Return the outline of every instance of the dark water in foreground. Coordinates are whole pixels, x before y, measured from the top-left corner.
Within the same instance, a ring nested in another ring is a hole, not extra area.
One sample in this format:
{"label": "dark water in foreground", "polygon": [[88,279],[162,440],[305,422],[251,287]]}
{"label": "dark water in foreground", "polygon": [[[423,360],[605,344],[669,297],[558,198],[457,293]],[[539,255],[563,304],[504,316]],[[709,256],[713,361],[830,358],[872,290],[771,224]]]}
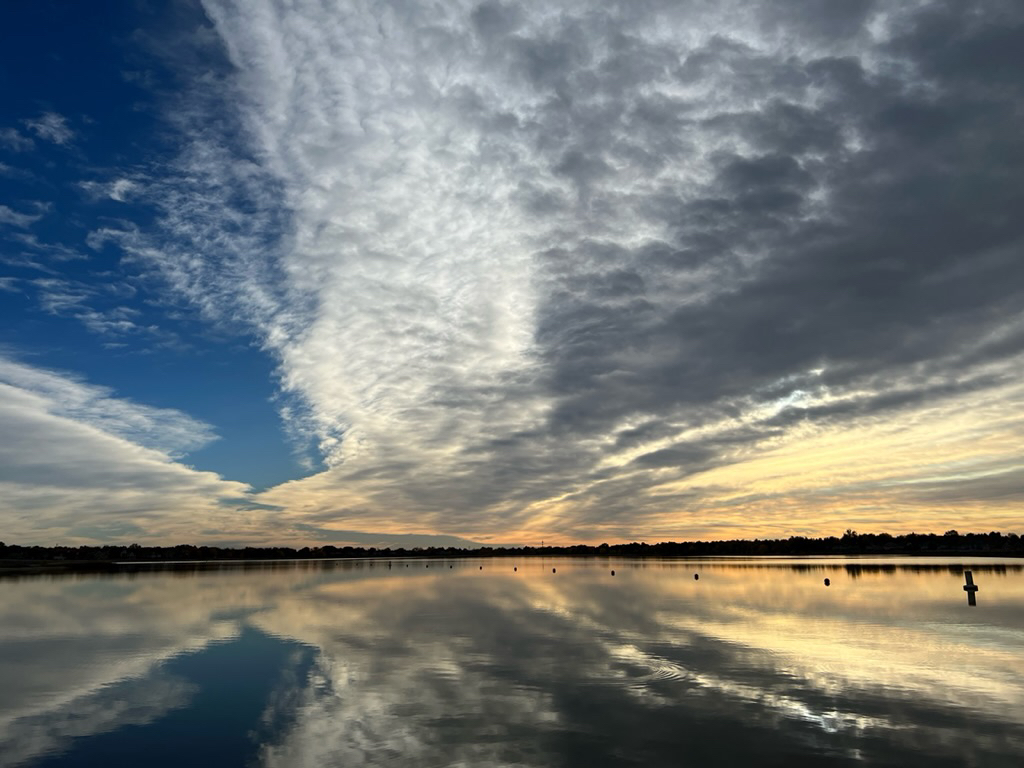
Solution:
{"label": "dark water in foreground", "polygon": [[[0,766],[587,766],[841,765],[1024,766],[1024,570],[1022,561],[902,560],[540,561],[405,561],[282,564],[192,572],[168,571],[112,576],[38,577],[0,580]],[[979,587],[977,607],[967,607],[963,569],[970,568]]]}

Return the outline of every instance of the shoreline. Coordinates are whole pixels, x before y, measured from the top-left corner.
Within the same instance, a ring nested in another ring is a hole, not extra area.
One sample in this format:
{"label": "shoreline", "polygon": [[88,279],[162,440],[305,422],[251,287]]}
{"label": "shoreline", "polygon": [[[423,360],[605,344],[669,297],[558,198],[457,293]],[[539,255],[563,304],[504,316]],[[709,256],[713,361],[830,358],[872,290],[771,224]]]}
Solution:
{"label": "shoreline", "polygon": [[[351,556],[314,557],[243,558],[235,557],[164,560],[96,560],[58,561],[42,559],[0,559],[0,577],[24,576],[107,574],[129,574],[164,571],[194,571],[231,569],[260,570],[317,565],[322,568],[331,569],[338,564],[352,565],[385,561],[401,561],[501,559],[546,559],[679,561],[710,560],[779,560],[810,561],[823,559],[848,560],[846,564],[836,563],[833,567],[874,570],[885,570],[892,567],[945,569],[957,559],[1021,560],[1020,565],[1011,566],[1024,570],[1024,553],[962,551],[825,553],[772,555],[728,554],[683,555],[543,552],[523,553],[482,553],[477,550],[468,550],[460,554],[435,553],[379,553]],[[902,566],[873,563],[858,564],[859,559],[919,558],[936,561],[935,565],[927,564],[907,564]],[[999,567],[996,563],[981,568]]]}

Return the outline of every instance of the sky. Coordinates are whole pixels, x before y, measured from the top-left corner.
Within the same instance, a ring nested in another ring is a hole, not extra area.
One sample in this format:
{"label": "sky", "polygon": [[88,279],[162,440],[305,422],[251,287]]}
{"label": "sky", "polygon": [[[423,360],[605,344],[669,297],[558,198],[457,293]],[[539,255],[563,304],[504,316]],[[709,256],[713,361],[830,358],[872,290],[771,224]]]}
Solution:
{"label": "sky", "polygon": [[398,546],[646,541],[880,532],[1024,530],[1024,7],[1018,2],[635,0],[517,2],[302,0],[77,3],[42,0],[5,7],[0,32],[0,539],[20,544],[174,543]]}

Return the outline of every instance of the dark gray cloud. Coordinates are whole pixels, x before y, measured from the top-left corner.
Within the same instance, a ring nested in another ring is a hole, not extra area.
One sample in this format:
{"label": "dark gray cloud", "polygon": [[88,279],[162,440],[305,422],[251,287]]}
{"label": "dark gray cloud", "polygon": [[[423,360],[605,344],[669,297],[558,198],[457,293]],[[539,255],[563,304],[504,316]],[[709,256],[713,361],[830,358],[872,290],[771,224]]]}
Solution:
{"label": "dark gray cloud", "polygon": [[[671,78],[679,85],[725,74],[726,86],[743,95],[761,91],[764,99],[697,119],[687,98],[626,92],[619,85],[630,72],[645,78],[652,45],[637,56],[617,50],[616,77],[588,80],[596,90],[579,96],[615,105],[591,111],[586,105],[552,106],[543,127],[572,122],[571,148],[551,157],[551,168],[587,190],[593,207],[620,202],[672,230],[672,239],[629,247],[624,232],[539,256],[547,274],[537,333],[549,374],[545,384],[557,403],[548,428],[578,439],[614,432],[624,420],[645,413],[652,425],[681,408],[695,422],[789,376],[823,368],[821,383],[837,394],[858,390],[870,381],[874,395],[785,418],[881,413],[964,389],[982,366],[1012,360],[1023,350],[1020,328],[990,342],[992,331],[1019,318],[1024,305],[1022,145],[1018,127],[1024,96],[1019,70],[1024,13],[1006,3],[968,9],[960,4],[931,4],[892,23],[891,38],[851,56],[768,54],[722,36],[683,54]],[[701,140],[715,145],[744,144],[745,151],[711,150],[710,178],[689,188],[653,191],[638,200],[619,200],[614,180],[597,192],[590,183],[611,173],[601,157],[632,141],[635,155],[681,163]],[[828,39],[863,36],[871,4],[779,3],[761,8],[762,22],[796,38],[812,32]],[[654,296],[647,286],[682,283],[701,268],[703,296]],[[593,26],[585,37],[593,50],[614,43]],[[683,125],[701,127],[697,140],[668,139]],[[946,382],[937,386],[912,381],[923,370]],[[645,459],[660,467],[673,453],[663,448]],[[570,63],[557,62],[565,80]]]}

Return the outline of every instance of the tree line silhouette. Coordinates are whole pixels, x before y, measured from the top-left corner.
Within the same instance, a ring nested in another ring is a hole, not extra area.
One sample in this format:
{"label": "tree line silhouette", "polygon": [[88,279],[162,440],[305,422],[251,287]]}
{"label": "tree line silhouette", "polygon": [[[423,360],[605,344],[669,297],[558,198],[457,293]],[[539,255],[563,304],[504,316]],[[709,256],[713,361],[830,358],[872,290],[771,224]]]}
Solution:
{"label": "tree line silhouette", "polygon": [[43,547],[0,544],[0,567],[17,568],[32,564],[61,568],[134,562],[280,560],[425,557],[438,558],[563,556],[654,557],[750,556],[908,555],[1024,556],[1024,538],[1015,533],[960,533],[953,529],[941,535],[912,533],[897,535],[885,533],[859,533],[848,529],[843,535],[818,538],[795,536],[784,539],[771,539],[665,542],[650,544],[643,542],[591,545],[457,548],[449,547],[379,548],[326,545],[311,547],[247,547],[237,548],[184,544],[172,546],[145,546],[135,543],[126,546],[118,544]]}

